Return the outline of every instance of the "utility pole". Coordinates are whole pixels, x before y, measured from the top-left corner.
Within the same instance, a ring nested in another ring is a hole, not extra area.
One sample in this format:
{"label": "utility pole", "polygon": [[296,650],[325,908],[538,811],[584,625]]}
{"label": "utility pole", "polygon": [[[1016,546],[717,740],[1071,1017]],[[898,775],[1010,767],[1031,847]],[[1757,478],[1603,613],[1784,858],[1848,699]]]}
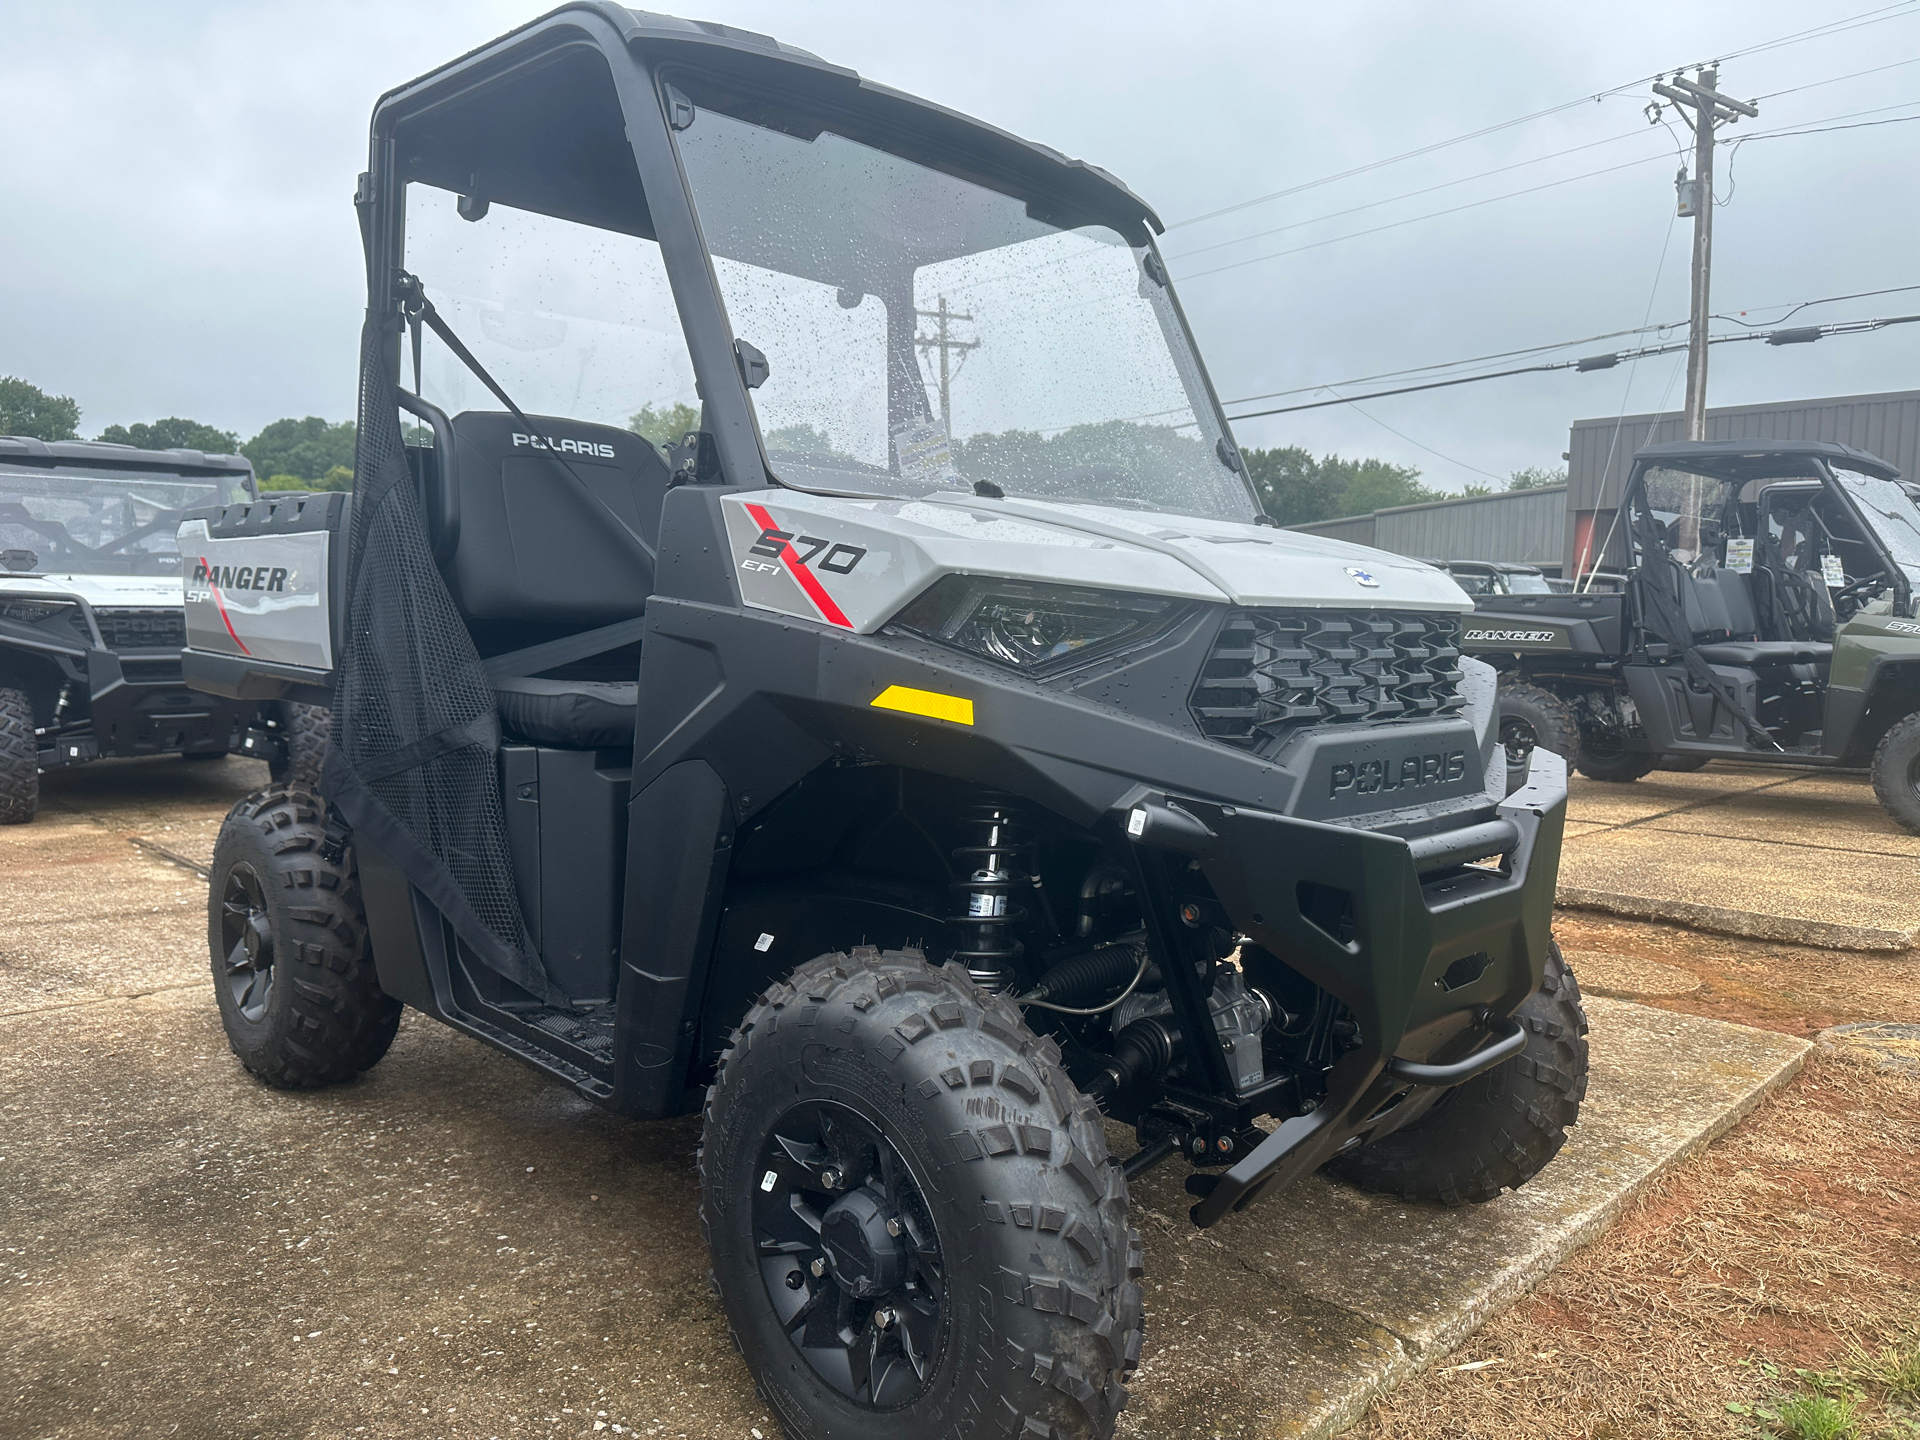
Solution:
{"label": "utility pole", "polygon": [[974,317],[950,311],[943,295],[938,297],[937,310],[915,310],[916,316],[936,320],[938,324],[937,334],[932,336],[915,336],[915,345],[923,352],[937,349],[939,353],[939,393],[942,428],[950,441],[952,437],[950,414],[950,352],[965,352],[979,347],[980,341],[961,341],[949,338],[949,321],[971,322]]}
{"label": "utility pole", "polygon": [[[1676,181],[1680,216],[1691,214],[1694,222],[1691,274],[1691,302],[1685,409],[1687,440],[1705,440],[1713,191],[1713,166],[1716,124],[1758,115],[1756,106],[1717,93],[1717,67],[1704,66],[1697,69],[1697,81],[1691,82],[1676,73],[1669,84],[1655,83],[1652,91],[1675,106],[1695,131],[1694,180],[1687,182],[1684,166]],[[1657,101],[1650,108],[1650,118],[1657,123],[1660,109]]]}

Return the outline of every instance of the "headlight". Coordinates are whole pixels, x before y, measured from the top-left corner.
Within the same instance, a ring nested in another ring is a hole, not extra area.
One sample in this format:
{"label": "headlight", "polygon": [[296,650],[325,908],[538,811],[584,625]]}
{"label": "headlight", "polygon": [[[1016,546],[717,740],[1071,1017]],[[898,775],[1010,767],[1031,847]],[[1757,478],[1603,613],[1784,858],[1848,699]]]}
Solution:
{"label": "headlight", "polygon": [[937,582],[902,611],[892,623],[899,628],[1033,674],[1052,673],[1151,639],[1169,628],[1186,608],[1184,602],[1158,597],[1002,578],[950,575]]}

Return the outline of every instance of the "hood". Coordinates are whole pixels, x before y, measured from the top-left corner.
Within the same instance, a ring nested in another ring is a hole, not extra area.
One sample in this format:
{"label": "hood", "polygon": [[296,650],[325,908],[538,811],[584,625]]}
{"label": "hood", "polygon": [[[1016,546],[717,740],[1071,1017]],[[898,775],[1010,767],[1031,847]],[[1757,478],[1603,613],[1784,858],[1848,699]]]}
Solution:
{"label": "hood", "polygon": [[14,575],[0,575],[0,594],[54,598],[78,596],[96,608],[161,608],[184,609],[183,581],[177,576],[130,576],[55,574]]}
{"label": "hood", "polygon": [[1419,561],[1322,538],[1245,523],[1019,499],[998,500],[943,493],[916,499],[835,497],[779,488],[721,497],[734,568],[746,604],[871,634],[939,577],[951,573],[1007,577],[1253,607],[1420,610],[1467,613],[1473,604],[1449,576]]}

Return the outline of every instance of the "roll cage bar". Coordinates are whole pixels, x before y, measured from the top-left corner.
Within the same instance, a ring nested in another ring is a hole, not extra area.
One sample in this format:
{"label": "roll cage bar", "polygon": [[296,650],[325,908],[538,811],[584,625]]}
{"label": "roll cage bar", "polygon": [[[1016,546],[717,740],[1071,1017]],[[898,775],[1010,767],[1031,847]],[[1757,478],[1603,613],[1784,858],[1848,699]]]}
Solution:
{"label": "roll cage bar", "polygon": [[[575,0],[382,96],[372,118],[369,167],[355,192],[367,262],[369,311],[391,316],[402,304],[406,185],[417,180],[460,195],[460,214],[477,221],[492,201],[658,242],[702,401],[701,429],[711,436],[723,484],[760,488],[777,482],[767,464],[730,325],[671,133],[688,100],[663,71],[679,70],[747,96],[766,94],[847,119],[853,131],[886,134],[889,147],[918,161],[1026,200],[1034,213],[1110,223],[1149,246],[1163,224],[1147,204],[1105,171],[956,112],[861,78],[857,73],[750,31],[634,11],[599,0]],[[1231,434],[1205,371],[1200,380],[1224,434]],[[403,374],[397,329],[387,359],[394,375]]]}

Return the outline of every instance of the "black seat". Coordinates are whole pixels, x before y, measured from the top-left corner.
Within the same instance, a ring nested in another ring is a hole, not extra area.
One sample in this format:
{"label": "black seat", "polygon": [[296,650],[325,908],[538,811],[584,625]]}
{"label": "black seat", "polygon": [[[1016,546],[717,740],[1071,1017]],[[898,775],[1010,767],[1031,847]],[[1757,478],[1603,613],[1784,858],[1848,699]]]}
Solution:
{"label": "black seat", "polygon": [[[470,620],[544,624],[563,634],[639,615],[651,590],[659,522],[670,473],[665,456],[642,436],[614,427],[552,417],[528,417],[539,434],[529,437],[509,414],[466,411],[452,419],[457,539],[444,570],[456,601]],[[543,449],[565,459],[564,470]]]}
{"label": "black seat", "polygon": [[582,750],[623,749],[633,744],[638,698],[638,683],[579,680],[553,680],[512,677],[492,682],[505,736],[512,741],[555,748]]}
{"label": "black seat", "polygon": [[[498,656],[640,617],[652,586],[660,514],[671,473],[666,458],[651,442],[630,431],[563,418],[530,416],[532,435],[510,414],[468,411],[453,418],[451,493],[442,508],[455,531],[442,571],[483,657]],[[611,749],[632,745],[637,701],[636,663],[630,647],[558,668],[590,678],[497,678],[493,681],[504,734],[510,741],[566,749]]]}

